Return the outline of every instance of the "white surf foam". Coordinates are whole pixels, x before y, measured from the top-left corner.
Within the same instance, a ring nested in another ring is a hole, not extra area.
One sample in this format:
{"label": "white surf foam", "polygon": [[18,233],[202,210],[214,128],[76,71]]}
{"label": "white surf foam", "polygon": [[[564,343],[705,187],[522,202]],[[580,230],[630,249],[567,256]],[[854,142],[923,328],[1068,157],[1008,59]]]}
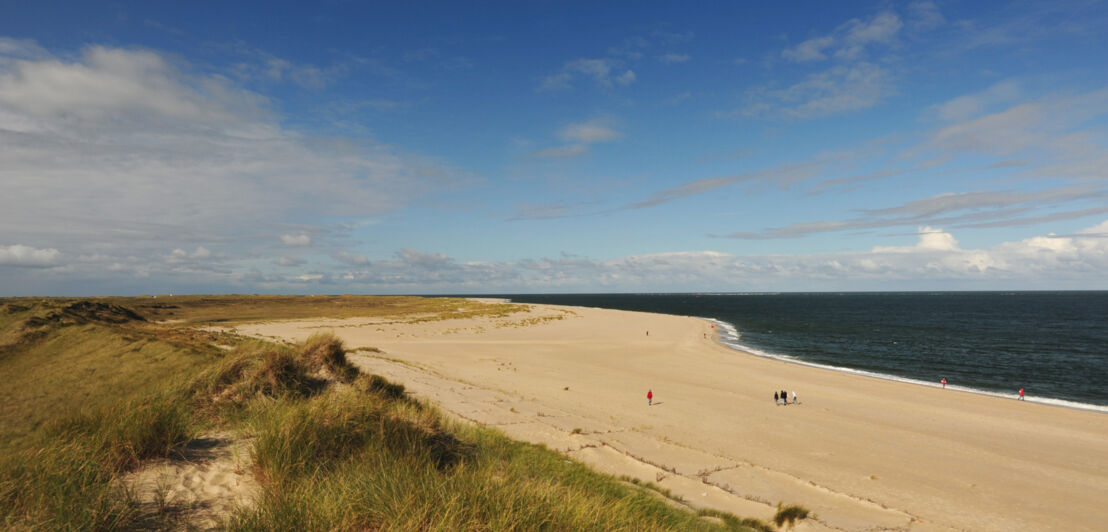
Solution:
{"label": "white surf foam", "polygon": [[[741,334],[733,324],[711,318],[702,318],[715,325],[719,332],[718,337],[720,342],[735,350],[761,357],[817,368],[923,386],[942,387],[939,383],[882,373],[807,361],[788,355],[764,351],[741,343]],[[1061,399],[1035,396],[1025,396],[1025,401],[1036,403],[1108,414],[1108,406],[1091,404]],[[969,387],[948,384],[945,388],[976,394],[1009,399],[1018,400],[1018,393],[1005,393]]]}

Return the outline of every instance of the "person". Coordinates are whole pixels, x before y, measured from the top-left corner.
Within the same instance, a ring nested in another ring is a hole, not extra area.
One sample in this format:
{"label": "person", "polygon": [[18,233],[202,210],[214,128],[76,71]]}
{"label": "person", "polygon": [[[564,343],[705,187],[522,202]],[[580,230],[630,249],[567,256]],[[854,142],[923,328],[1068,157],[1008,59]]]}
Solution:
{"label": "person", "polygon": [[781,390],[780,394],[781,396],[782,402],[785,406],[788,404],[787,393],[785,390]]}
{"label": "person", "polygon": [[941,383],[943,388],[945,389],[946,384],[946,380],[945,377],[941,379]]}
{"label": "person", "polygon": [[652,406],[652,401],[653,395],[652,390],[648,390],[647,396],[648,402],[648,406]]}
{"label": "person", "polygon": [[797,395],[795,391],[795,389],[792,393],[793,404],[797,404],[798,400],[797,399]]}
{"label": "person", "polygon": [[1024,400],[1024,388],[1021,387],[1019,391],[1019,400]]}
{"label": "person", "polygon": [[776,392],[775,390],[774,395],[775,406],[779,404],[779,395],[777,391]]}

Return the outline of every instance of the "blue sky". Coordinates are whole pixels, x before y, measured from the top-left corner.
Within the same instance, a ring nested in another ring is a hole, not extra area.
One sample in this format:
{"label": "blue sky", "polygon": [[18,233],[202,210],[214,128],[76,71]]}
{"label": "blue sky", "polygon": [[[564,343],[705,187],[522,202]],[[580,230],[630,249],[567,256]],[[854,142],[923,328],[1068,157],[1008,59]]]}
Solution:
{"label": "blue sky", "polygon": [[75,295],[210,292],[281,293],[416,293],[1108,289],[1108,34],[1105,2],[907,2],[707,3],[691,8],[675,3],[398,4],[318,3],[0,2],[0,295]]}

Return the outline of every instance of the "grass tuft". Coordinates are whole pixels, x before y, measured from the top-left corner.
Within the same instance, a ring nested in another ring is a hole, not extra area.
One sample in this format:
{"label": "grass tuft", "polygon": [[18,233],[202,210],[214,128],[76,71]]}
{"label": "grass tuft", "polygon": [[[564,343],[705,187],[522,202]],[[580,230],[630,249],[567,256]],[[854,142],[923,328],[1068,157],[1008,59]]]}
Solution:
{"label": "grass tuft", "polygon": [[362,374],[357,377],[354,382],[354,387],[362,392],[375,394],[388,399],[403,399],[405,396],[405,389],[403,385],[390,382],[378,375],[374,374]]}
{"label": "grass tuft", "polygon": [[305,341],[301,348],[302,355],[310,369],[314,371],[324,370],[330,374],[339,381],[349,383],[358,375],[358,370],[346,359],[346,351],[342,341],[333,332],[315,333]]}
{"label": "grass tuft", "polygon": [[802,520],[808,517],[810,512],[807,508],[798,505],[794,505],[783,507],[779,502],[777,511],[773,519],[775,524],[780,527],[788,522],[788,528],[793,528],[798,520]]}

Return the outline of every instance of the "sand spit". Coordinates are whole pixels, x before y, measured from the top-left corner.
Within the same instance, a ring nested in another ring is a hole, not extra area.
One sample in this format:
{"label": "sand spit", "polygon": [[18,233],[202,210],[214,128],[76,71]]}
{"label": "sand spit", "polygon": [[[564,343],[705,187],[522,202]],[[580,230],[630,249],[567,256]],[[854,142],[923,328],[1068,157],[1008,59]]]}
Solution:
{"label": "sand spit", "polygon": [[[331,329],[355,350],[349,357],[365,371],[388,377],[461,418],[497,428],[518,439],[544,444],[603,471],[655,483],[683,497],[691,506],[715,508],[762,519],[772,517],[778,503],[805,505],[816,514],[797,530],[1099,530],[1108,517],[1108,416],[836,372],[742,354],[713,341],[711,325],[700,319],[599,309],[534,305],[528,313],[498,318],[404,322],[373,319],[291,321],[239,326],[238,333],[299,342],[321,329]],[[782,389],[797,392],[801,404],[774,405],[773,392]],[[646,390],[654,390],[653,406],[647,406]]]}

